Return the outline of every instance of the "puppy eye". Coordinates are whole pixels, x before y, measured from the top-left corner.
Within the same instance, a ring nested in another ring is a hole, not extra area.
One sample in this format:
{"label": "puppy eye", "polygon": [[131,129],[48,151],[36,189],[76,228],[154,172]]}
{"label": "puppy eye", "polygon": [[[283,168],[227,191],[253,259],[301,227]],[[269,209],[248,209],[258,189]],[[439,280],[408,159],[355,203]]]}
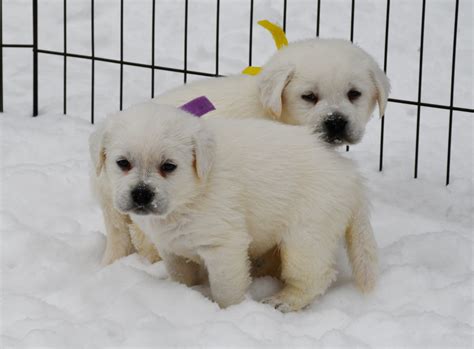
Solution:
{"label": "puppy eye", "polygon": [[116,162],[119,168],[123,171],[129,171],[132,167],[132,166],[128,160],[126,159],[121,159]]}
{"label": "puppy eye", "polygon": [[177,167],[178,166],[173,163],[169,162],[164,162],[160,167],[160,171],[161,171],[166,174],[173,172]]}
{"label": "puppy eye", "polygon": [[351,89],[347,94],[348,99],[352,102],[356,100],[361,96],[361,92],[357,91],[358,90]]}
{"label": "puppy eye", "polygon": [[304,100],[313,104],[316,104],[318,101],[318,96],[311,92],[312,93],[304,94],[300,97]]}

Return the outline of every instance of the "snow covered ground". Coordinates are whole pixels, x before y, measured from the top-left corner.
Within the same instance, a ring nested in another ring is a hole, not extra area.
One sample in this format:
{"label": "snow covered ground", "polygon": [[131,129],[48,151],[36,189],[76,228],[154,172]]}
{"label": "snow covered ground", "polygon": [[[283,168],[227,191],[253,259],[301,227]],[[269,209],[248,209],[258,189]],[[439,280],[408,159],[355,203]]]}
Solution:
{"label": "snow covered ground", "polygon": [[[170,281],[162,263],[151,265],[135,254],[102,269],[99,264],[106,240],[100,212],[89,192],[87,137],[94,128],[88,121],[90,109],[90,62],[68,59],[68,116],[62,116],[62,57],[40,56],[40,117],[31,119],[31,55],[28,49],[4,49],[5,113],[0,116],[1,163],[0,218],[2,253],[2,302],[1,309],[2,347],[47,346],[65,347],[146,346],[259,346],[472,347],[473,341],[473,116],[466,113],[454,113],[451,185],[445,187],[448,111],[422,109],[419,178],[413,179],[416,107],[390,104],[386,116],[384,172],[378,172],[380,122],[375,117],[370,123],[364,141],[346,154],[355,160],[368,180],[373,207],[373,223],[380,249],[381,275],[375,292],[364,297],[355,289],[342,248],[337,282],[307,310],[285,315],[257,301],[278,289],[278,282],[269,278],[255,280],[244,303],[222,310],[206,297],[206,288],[191,289]],[[420,1],[392,1],[388,73],[393,85],[393,97],[417,100]],[[448,104],[454,3],[447,0],[427,1],[423,101]],[[236,73],[248,64],[248,29],[249,1],[221,1],[220,73]],[[215,1],[190,0],[189,69],[214,72]],[[184,1],[157,1],[157,64],[183,67],[182,40]],[[462,0],[460,6],[455,104],[473,109],[473,44],[472,1]],[[139,62],[150,62],[151,1],[129,0],[125,2],[125,59]],[[358,0],[355,16],[355,41],[383,62],[385,1]],[[119,1],[96,1],[96,55],[117,59],[119,52]],[[3,5],[4,43],[31,43],[31,0],[4,0]],[[70,52],[90,54],[90,1],[69,0],[68,5],[68,39]],[[118,108],[118,67],[96,62],[96,105],[97,119]],[[62,1],[40,1],[40,48],[62,50]],[[315,36],[316,1],[288,1],[288,36],[290,40]],[[321,36],[349,37],[350,1],[322,1]],[[150,71],[146,69],[125,67],[124,106],[149,98]],[[274,49],[269,34],[254,26],[254,65],[260,65]],[[254,18],[282,22],[283,1],[256,1]],[[156,88],[159,92],[183,82],[180,74],[157,72]]]}

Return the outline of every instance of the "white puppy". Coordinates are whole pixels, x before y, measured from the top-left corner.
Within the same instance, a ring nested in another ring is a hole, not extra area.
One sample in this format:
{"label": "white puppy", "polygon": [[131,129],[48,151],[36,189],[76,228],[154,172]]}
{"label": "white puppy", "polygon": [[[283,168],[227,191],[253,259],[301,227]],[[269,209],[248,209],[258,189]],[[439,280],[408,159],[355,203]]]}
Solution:
{"label": "white puppy", "polygon": [[256,76],[239,75],[201,81],[185,85],[163,94],[156,99],[157,103],[178,106],[204,94],[217,108],[203,117],[248,118],[258,118],[273,119],[289,124],[310,126],[319,137],[331,144],[353,144],[359,142],[377,102],[380,114],[384,113],[390,88],[388,79],[370,55],[348,41],[339,39],[312,39],[293,43],[276,52],[263,67],[262,73]]}
{"label": "white puppy", "polygon": [[128,214],[155,244],[170,274],[175,280],[190,285],[198,284],[201,266],[207,270],[213,298],[222,308],[242,301],[250,281],[250,258],[255,259],[276,246],[280,249],[282,264],[281,277],[285,284],[284,288],[266,302],[285,312],[303,308],[324,292],[335,278],[334,261],[338,243],[348,227],[365,244],[357,249],[364,255],[350,256],[352,263],[364,261],[364,284],[372,284],[375,277],[376,255],[362,182],[350,161],[342,157],[315,138],[311,129],[258,120],[203,120],[172,107],[148,103],[135,106],[108,119],[99,142],[94,145],[97,175],[107,172],[114,207],[123,214]]}
{"label": "white puppy", "polygon": [[[255,76],[239,75],[222,78],[204,80],[179,87],[154,99],[158,103],[179,106],[199,96],[206,95],[217,109],[203,117],[208,118],[254,118],[273,119],[287,124],[308,125],[314,132],[316,136],[331,144],[354,143],[359,142],[377,102],[381,116],[386,106],[389,90],[389,83],[384,73],[366,52],[346,40],[330,39],[312,39],[293,43],[277,52],[263,68],[262,74]],[[155,249],[137,227],[131,226],[129,217],[113,209],[107,176],[93,178],[93,182],[102,182],[99,194],[107,231],[107,245],[103,260],[106,265],[136,250],[153,262],[160,259]],[[266,257],[259,261],[260,269],[255,272],[260,275],[268,272],[279,277],[278,262],[279,255],[272,252]],[[349,231],[347,238],[349,253],[356,255],[358,251],[352,251],[353,246],[359,246],[358,236],[351,236]],[[364,289],[368,289],[370,285],[364,286],[359,279],[358,283]]]}

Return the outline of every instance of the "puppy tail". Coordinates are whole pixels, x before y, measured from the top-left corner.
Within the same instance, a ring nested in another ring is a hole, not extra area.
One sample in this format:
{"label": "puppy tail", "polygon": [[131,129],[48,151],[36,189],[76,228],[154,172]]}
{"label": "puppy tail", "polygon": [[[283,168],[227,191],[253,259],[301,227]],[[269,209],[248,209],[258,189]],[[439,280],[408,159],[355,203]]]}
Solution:
{"label": "puppy tail", "polygon": [[361,208],[354,216],[351,223],[347,229],[345,234],[347,251],[350,262],[357,287],[364,293],[367,293],[374,289],[378,273],[378,266],[377,245],[374,237],[373,232],[368,216],[367,210]]}

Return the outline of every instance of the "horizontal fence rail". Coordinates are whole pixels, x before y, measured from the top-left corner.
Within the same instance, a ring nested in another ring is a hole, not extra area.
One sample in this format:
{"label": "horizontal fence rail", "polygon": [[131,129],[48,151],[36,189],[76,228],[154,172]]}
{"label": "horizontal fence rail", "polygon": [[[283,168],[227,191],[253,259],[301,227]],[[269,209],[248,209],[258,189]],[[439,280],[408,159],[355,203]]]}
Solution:
{"label": "horizontal fence rail", "polygon": [[[187,82],[188,75],[211,77],[218,77],[222,76],[219,72],[219,36],[220,14],[220,0],[216,0],[215,72],[188,70],[188,34],[189,0],[184,0],[184,33],[183,42],[184,46],[183,69],[155,64],[156,0],[150,0],[152,5],[151,22],[151,64],[127,61],[124,60],[124,0],[120,0],[120,59],[114,59],[95,56],[95,22],[94,18],[95,0],[91,0],[90,4],[91,8],[91,55],[86,55],[67,52],[67,0],[63,0],[63,51],[58,51],[41,49],[38,45],[38,0],[32,0],[33,44],[3,43],[3,0],[0,1],[0,112],[3,112],[3,48],[24,48],[33,49],[33,117],[38,115],[38,54],[63,56],[63,113],[67,114],[67,58],[73,58],[91,60],[91,110],[90,121],[94,124],[95,65],[96,61],[119,65],[120,69],[119,98],[119,109],[123,110],[123,70],[124,66],[138,67],[150,70],[151,88],[150,94],[153,99],[155,95],[155,70],[165,71],[183,74],[183,83]],[[451,70],[450,101],[449,105],[429,103],[421,101],[422,91],[423,51],[424,47],[426,0],[420,0],[422,6],[420,24],[420,45],[418,87],[417,100],[412,100],[389,98],[389,102],[417,106],[415,146],[414,178],[418,178],[419,146],[420,132],[421,108],[431,108],[449,110],[449,118],[446,171],[446,186],[450,180],[452,140],[453,111],[474,113],[473,108],[454,106],[455,71],[459,7],[459,0],[455,0],[455,6]],[[391,0],[386,0],[385,32],[384,47],[383,70],[387,73],[388,61],[388,56]],[[254,10],[254,0],[249,0],[249,67],[252,63]],[[385,129],[385,117],[383,116],[380,121],[379,171],[383,170],[384,135]],[[320,20],[323,7],[322,0],[317,0],[315,4],[316,18],[316,38],[320,33]],[[351,0],[350,41],[354,41],[354,28],[356,0]],[[283,28],[286,32],[288,0],[283,0]],[[345,149],[349,151],[349,145]]]}

